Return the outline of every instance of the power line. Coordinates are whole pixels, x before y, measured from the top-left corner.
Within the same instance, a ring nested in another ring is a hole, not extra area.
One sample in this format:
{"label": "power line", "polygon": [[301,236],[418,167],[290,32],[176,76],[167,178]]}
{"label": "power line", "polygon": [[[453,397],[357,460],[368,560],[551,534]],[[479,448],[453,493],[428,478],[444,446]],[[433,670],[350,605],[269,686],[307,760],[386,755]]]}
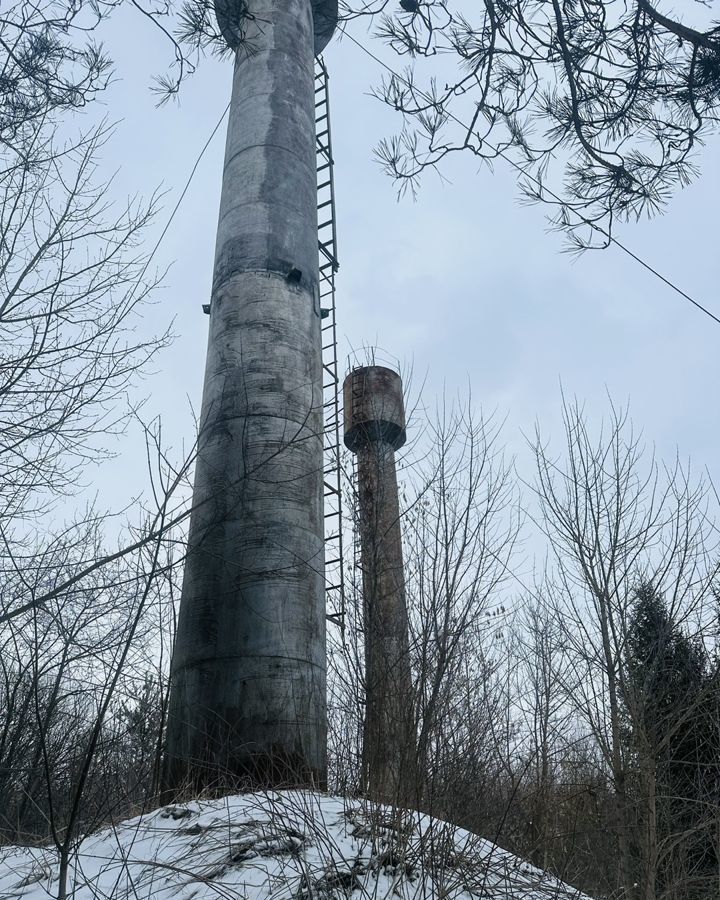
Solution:
{"label": "power line", "polygon": [[227,114],[230,108],[231,102],[228,103],[195,160],[188,177],[177,201],[156,242],[144,263],[138,275],[128,293],[126,302],[130,307],[136,303],[136,292],[168,231],[189,189],[196,172],[206,152]]}
{"label": "power line", "polygon": [[196,159],[180,195],[157,241],[150,254],[143,270],[142,275],[146,271],[170,227],[188,191],[195,174],[207,150],[225,118],[230,108],[230,103],[229,101],[219,119],[199,153]]}
{"label": "power line", "polygon": [[[535,176],[526,170],[503,151],[485,139],[486,145],[521,174],[538,186],[540,193],[544,192],[576,216],[582,222],[600,234],[678,294],[720,326],[720,317],[714,313],[674,283],[610,233],[584,216],[546,186]],[[419,89],[365,46],[346,30],[345,26],[340,24],[340,31],[373,60],[427,101],[434,105],[435,101],[430,95]],[[447,109],[443,109],[446,115],[468,131],[469,126]]]}

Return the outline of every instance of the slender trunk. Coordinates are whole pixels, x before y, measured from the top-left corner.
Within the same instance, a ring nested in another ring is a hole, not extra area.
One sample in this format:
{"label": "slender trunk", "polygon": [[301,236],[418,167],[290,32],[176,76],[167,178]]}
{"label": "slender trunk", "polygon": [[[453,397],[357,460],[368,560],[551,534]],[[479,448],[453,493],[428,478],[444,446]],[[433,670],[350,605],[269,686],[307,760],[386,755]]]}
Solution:
{"label": "slender trunk", "polygon": [[58,877],[57,896],[57,900],[67,900],[67,885],[69,869],[69,862],[70,854],[69,847],[65,846],[60,849],[60,860]]}
{"label": "slender trunk", "polygon": [[541,778],[539,796],[539,820],[537,824],[538,837],[541,843],[541,865],[543,870],[547,870],[549,861],[548,854],[549,847],[548,843],[549,793],[549,757],[547,739],[543,738],[541,746]]}
{"label": "slender trunk", "polygon": [[648,754],[642,762],[642,781],[645,806],[644,841],[643,865],[644,875],[641,891],[642,900],[655,900],[656,892],[658,857],[657,810],[657,787],[655,763]]}
{"label": "slender trunk", "polygon": [[630,820],[626,783],[626,776],[622,754],[622,740],[615,656],[612,651],[608,621],[609,613],[607,596],[598,597],[600,612],[600,620],[603,650],[608,681],[608,694],[610,710],[611,740],[611,761],[615,798],[614,811],[620,882],[626,897],[633,897],[635,893],[629,842],[632,824]]}
{"label": "slender trunk", "polygon": [[48,736],[60,698],[60,691],[66,664],[69,647],[69,643],[65,646],[54,682],[43,720],[39,721],[39,708],[37,711],[38,719],[36,723],[38,738],[31,763],[28,770],[28,776],[25,789],[17,817],[17,827],[19,831],[24,830],[27,824],[28,807],[48,773],[44,773],[41,767],[42,753],[43,755],[42,743]]}

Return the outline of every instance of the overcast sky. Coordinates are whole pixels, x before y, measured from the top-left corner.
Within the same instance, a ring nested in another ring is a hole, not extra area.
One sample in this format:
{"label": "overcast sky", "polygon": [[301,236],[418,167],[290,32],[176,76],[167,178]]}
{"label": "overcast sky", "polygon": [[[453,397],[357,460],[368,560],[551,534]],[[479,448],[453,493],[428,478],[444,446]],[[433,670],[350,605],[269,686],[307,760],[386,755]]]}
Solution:
{"label": "overcast sky", "polygon": [[[537,419],[547,436],[559,436],[560,387],[584,401],[591,421],[607,413],[607,393],[620,403],[629,400],[633,420],[662,455],[692,456],[694,468],[715,468],[719,431],[716,400],[720,362],[720,328],[615,248],[574,259],[563,252],[562,236],[547,231],[546,209],[521,205],[513,172],[500,160],[492,172],[470,157],[455,157],[443,171],[448,181],[427,177],[417,198],[397,201],[395,188],[373,159],[373,146],[400,127],[398,116],[369,95],[383,73],[350,40],[334,40],[324,55],[330,70],[339,240],[338,314],[341,357],[370,344],[414,370],[416,384],[425,379],[425,400],[430,407],[444,390],[448,396],[472,394],[475,405],[506,415],[505,443],[526,467],[523,433],[532,430]],[[155,233],[165,222],[198,155],[229,99],[233,63],[208,60],[184,87],[179,103],[157,108],[147,85],[168,61],[167,47],[129,10],[115,19],[107,39],[119,76],[105,99],[107,116],[120,124],[104,155],[103,170],[117,172],[115,192],[149,194],[159,185],[168,191]],[[165,432],[177,448],[194,435],[190,404],[199,410],[208,324],[200,306],[209,300],[225,131],[223,126],[206,154],[156,257],[159,265],[172,268],[143,327],[160,329],[173,317],[178,337],[146,382],[147,414],[163,414]],[[716,142],[702,152],[702,178],[677,195],[664,217],[619,228],[618,236],[687,292],[718,312],[717,208],[719,180]],[[122,456],[102,478],[109,503],[141,477],[142,458],[136,437],[122,444]],[[360,26],[352,30],[361,41],[380,50]]]}

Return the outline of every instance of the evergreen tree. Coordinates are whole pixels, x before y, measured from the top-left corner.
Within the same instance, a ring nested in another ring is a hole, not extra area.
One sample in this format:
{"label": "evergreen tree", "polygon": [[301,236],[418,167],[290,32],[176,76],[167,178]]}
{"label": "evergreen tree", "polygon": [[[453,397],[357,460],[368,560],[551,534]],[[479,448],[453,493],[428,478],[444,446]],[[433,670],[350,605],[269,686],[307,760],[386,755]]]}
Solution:
{"label": "evergreen tree", "polygon": [[[718,671],[702,643],[687,636],[673,619],[661,594],[650,583],[638,587],[628,630],[626,658],[628,672],[626,700],[631,750],[637,761],[639,815],[644,824],[643,833],[655,834],[656,863],[653,867],[655,883],[644,895],[662,898],[711,898],[719,895],[717,834],[720,773],[720,749],[718,745]],[[654,785],[647,785],[648,773],[652,773]]]}

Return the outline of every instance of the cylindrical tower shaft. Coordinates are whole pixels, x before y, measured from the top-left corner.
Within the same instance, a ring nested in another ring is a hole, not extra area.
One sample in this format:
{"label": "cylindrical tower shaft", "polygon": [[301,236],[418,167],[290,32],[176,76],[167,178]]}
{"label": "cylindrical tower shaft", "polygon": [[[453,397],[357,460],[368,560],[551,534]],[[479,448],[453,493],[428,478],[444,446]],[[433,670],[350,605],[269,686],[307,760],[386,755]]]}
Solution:
{"label": "cylindrical tower shaft", "polygon": [[[210,315],[210,328],[187,559],[171,674],[165,766],[165,788],[213,786],[247,776],[260,784],[323,784],[326,764],[325,625],[323,569],[321,333],[318,282],[314,92],[314,49],[318,6],[331,7],[322,0],[250,0],[242,22],[242,40],[237,50],[225,156]],[[227,37],[228,1],[217,12]]]}
{"label": "cylindrical tower shaft", "polygon": [[395,453],[405,442],[405,424],[401,382],[398,374],[384,367],[373,366],[356,369],[348,375],[344,385],[345,443],[357,456],[358,523],[361,546],[365,656],[366,706],[363,747],[363,778],[366,791],[374,799],[406,805],[412,802],[417,786],[415,775],[416,755],[408,624]]}

